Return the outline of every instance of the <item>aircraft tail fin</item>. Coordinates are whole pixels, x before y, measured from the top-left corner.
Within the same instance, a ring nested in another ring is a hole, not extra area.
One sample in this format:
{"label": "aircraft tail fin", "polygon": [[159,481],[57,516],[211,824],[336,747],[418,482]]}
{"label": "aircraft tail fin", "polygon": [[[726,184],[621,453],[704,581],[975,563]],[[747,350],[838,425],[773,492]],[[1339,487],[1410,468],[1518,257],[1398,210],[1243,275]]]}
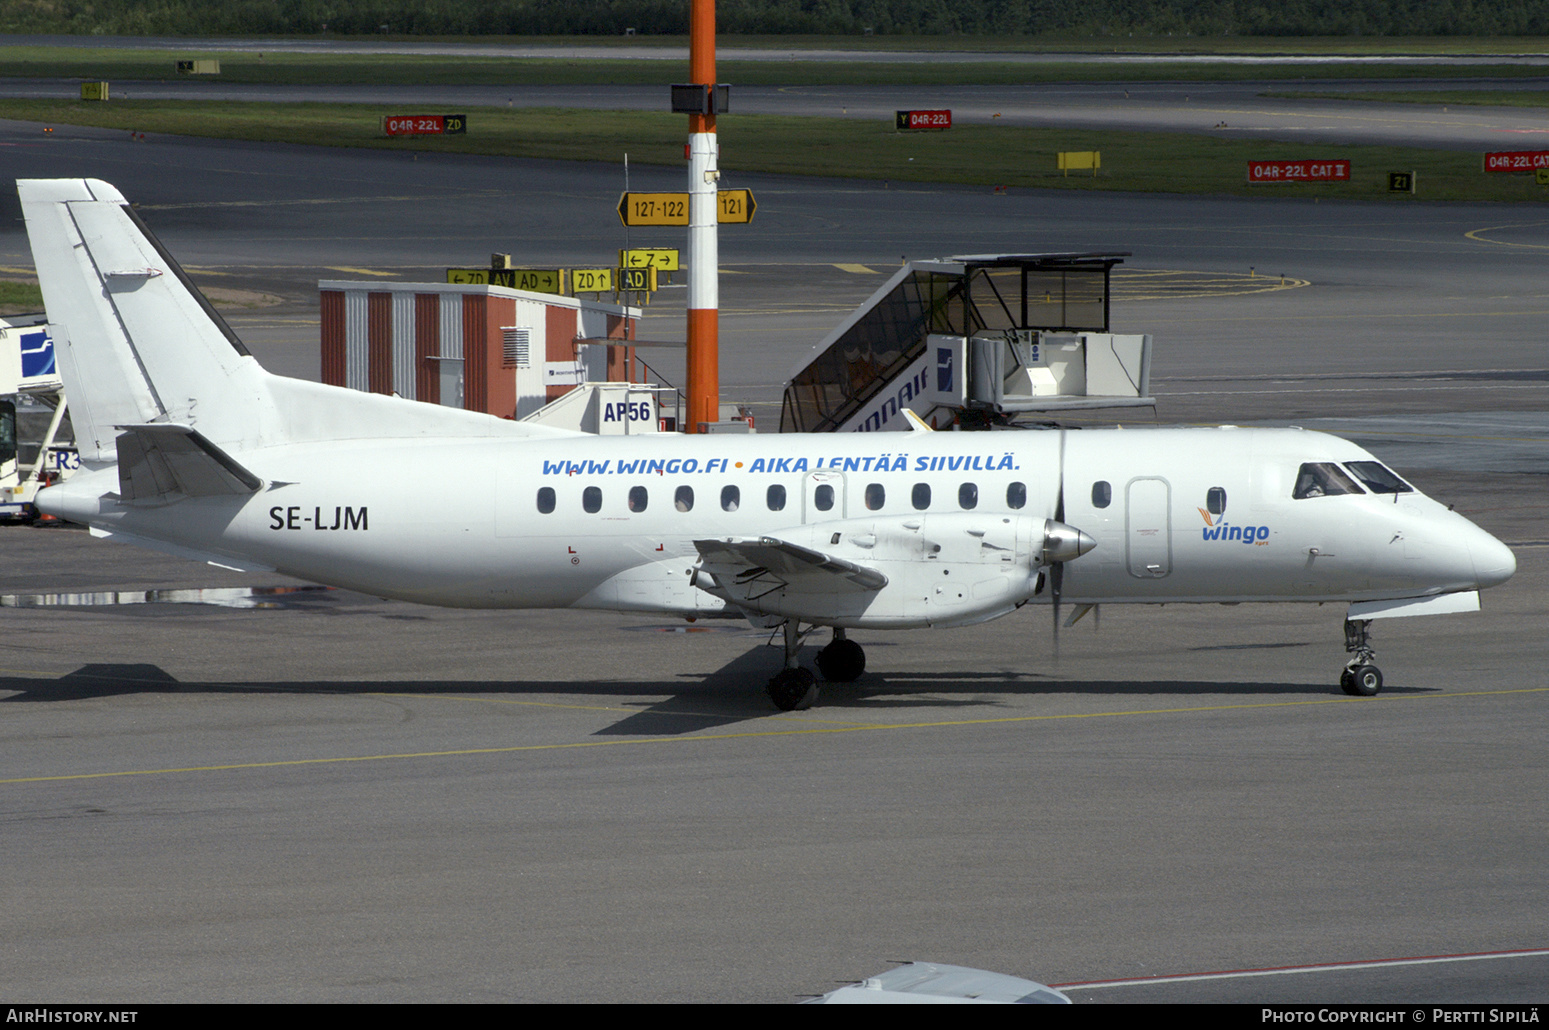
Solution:
{"label": "aircraft tail fin", "polygon": [[[179,426],[223,454],[288,443],[361,439],[493,436],[534,438],[574,435],[567,430],[500,419],[491,415],[273,375],[264,370],[114,187],[97,179],[19,180],[17,184],[81,458],[99,468],[120,460],[120,431],[159,425]],[[203,462],[188,447],[221,464],[197,443],[158,436],[164,458],[174,453]],[[142,434],[128,442],[123,453],[140,462],[137,450],[150,439]],[[202,488],[212,488],[217,478],[199,478]],[[166,485],[154,476],[144,483]],[[162,459],[151,456],[147,469]]]}
{"label": "aircraft tail fin", "polygon": [[264,375],[240,341],[114,187],[98,180],[20,180],[17,185],[82,459],[107,463],[116,459],[116,426],[174,422],[195,425],[210,440],[242,440],[241,400],[253,398],[253,380]]}

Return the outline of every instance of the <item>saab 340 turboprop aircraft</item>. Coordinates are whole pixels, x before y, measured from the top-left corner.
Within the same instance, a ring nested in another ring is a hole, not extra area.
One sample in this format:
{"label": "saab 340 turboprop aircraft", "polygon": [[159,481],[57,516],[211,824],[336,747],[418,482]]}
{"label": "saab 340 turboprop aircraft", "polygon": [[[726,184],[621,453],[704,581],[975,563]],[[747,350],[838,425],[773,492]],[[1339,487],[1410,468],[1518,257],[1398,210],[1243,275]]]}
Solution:
{"label": "saab 340 turboprop aircraft", "polygon": [[[42,511],[89,526],[93,534],[241,570],[267,570],[386,597],[442,606],[592,608],[687,617],[743,617],[784,634],[785,664],[767,689],[782,710],[811,705],[819,679],[797,662],[804,626],[833,628],[816,666],[828,681],[854,680],[864,669],[864,653],[845,631],[963,626],[997,618],[1033,601],[1090,606],[1125,603],[1347,602],[1345,691],[1370,696],[1382,687],[1366,630],[1372,617],[1478,610],[1478,590],[1509,579],[1516,560],[1500,541],[1419,492],[1363,449],[1333,436],[1296,430],[1218,428],[950,433],[883,433],[597,437],[272,375],[263,370],[113,187],[98,180],[30,180],[17,183],[80,449],[82,472],[37,497]],[[404,490],[405,470],[439,468],[450,454],[490,474],[439,481],[436,513],[427,518],[424,497]]]}

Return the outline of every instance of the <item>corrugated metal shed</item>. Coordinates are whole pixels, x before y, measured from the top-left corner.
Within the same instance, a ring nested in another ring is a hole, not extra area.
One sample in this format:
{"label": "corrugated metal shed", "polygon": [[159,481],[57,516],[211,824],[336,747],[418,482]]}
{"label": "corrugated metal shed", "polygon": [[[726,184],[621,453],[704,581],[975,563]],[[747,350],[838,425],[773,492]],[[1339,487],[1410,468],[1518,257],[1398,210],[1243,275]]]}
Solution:
{"label": "corrugated metal shed", "polygon": [[[487,285],[320,281],[322,374],[323,382],[519,419],[584,381],[634,381],[633,331],[640,309]],[[525,330],[526,347],[505,347],[506,329]],[[576,344],[582,339],[618,339],[620,346]]]}

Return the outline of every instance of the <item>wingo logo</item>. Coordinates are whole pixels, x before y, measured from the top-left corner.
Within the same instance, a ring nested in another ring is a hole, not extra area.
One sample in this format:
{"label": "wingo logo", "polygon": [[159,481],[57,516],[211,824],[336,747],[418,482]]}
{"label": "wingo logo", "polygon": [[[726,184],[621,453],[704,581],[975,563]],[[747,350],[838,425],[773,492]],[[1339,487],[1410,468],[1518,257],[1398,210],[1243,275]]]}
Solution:
{"label": "wingo logo", "polygon": [[1198,510],[1207,525],[1202,531],[1204,541],[1236,541],[1248,545],[1266,546],[1270,533],[1269,526],[1228,526],[1225,521],[1214,522],[1210,513],[1202,508]]}

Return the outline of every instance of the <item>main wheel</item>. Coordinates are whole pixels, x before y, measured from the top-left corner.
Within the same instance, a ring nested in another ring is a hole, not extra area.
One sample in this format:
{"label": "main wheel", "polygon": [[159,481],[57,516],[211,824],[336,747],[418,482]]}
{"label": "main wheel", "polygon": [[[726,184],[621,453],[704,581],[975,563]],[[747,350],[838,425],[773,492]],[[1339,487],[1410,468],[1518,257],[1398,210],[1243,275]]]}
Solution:
{"label": "main wheel", "polygon": [[1351,670],[1347,670],[1346,674],[1349,678],[1350,686],[1346,688],[1347,693],[1357,696],[1364,696],[1368,697],[1377,695],[1383,686],[1383,677],[1379,669],[1373,665],[1360,665]]}
{"label": "main wheel", "polygon": [[816,676],[810,670],[800,667],[782,670],[769,681],[766,690],[771,700],[777,708],[783,711],[805,710],[814,703],[818,695],[818,684]]}
{"label": "main wheel", "polygon": [[1354,681],[1354,673],[1350,668],[1346,668],[1341,672],[1340,679],[1340,686],[1343,692],[1353,696],[1357,694]]}
{"label": "main wheel", "polygon": [[816,658],[817,667],[824,680],[831,682],[850,682],[856,680],[865,670],[865,651],[860,645],[849,639],[836,639],[820,650]]}

